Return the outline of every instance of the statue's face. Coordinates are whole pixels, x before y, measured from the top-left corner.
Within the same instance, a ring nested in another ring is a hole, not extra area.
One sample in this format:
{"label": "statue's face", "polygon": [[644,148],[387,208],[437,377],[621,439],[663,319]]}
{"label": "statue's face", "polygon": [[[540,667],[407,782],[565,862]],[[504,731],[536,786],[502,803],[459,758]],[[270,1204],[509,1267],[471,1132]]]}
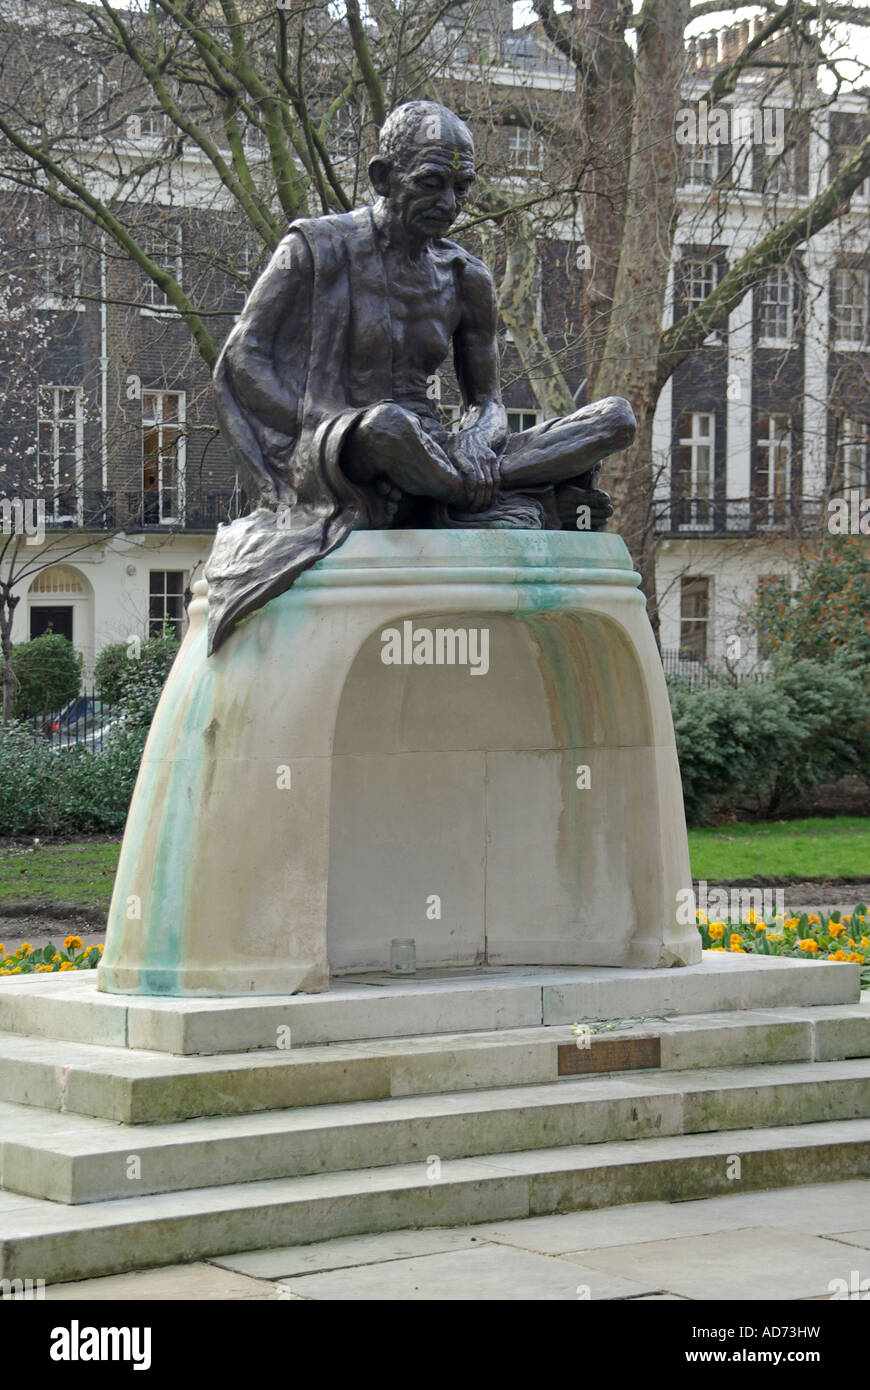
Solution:
{"label": "statue's face", "polygon": [[388,198],[391,208],[409,235],[425,239],[434,239],[445,235],[466,202],[474,176],[473,150],[466,140],[458,136],[422,146],[400,165],[394,165],[390,172],[390,187]]}

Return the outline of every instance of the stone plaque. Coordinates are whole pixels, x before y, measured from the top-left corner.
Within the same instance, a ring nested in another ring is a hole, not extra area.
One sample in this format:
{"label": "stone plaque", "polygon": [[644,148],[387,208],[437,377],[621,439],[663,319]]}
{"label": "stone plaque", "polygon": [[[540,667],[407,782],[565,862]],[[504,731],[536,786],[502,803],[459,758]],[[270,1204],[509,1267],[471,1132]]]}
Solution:
{"label": "stone plaque", "polygon": [[580,1048],[574,1042],[558,1046],[558,1076],[564,1076],[640,1069],[657,1068],[661,1065],[660,1037],[610,1039],[592,1037],[590,1046]]}

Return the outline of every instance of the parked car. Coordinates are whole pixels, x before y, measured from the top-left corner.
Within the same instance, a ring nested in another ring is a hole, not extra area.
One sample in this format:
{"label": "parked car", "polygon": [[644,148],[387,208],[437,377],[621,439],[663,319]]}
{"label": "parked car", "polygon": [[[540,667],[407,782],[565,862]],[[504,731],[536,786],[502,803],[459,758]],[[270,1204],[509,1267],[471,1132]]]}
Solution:
{"label": "parked car", "polygon": [[53,745],[59,747],[81,744],[96,752],[102,751],[110,740],[119,721],[116,709],[104,701],[92,695],[81,695],[70,701],[47,722]]}

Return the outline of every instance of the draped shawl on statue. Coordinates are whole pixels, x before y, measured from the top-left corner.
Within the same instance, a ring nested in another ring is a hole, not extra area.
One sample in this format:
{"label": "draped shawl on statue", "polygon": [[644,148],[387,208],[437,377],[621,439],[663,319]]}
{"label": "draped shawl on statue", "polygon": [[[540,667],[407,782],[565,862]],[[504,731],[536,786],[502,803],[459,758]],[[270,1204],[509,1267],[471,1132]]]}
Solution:
{"label": "draped shawl on statue", "polygon": [[[209,586],[209,653],[217,650],[237,623],[289,588],[301,572],[342,543],[352,529],[386,525],[383,501],[352,485],[338,465],[346,435],[371,405],[392,397],[392,341],[388,291],[370,207],[348,214],[294,221],[253,291],[218,360],[213,378],[218,416],[235,463],[251,495],[265,503],[248,516],[219,527],[205,573]],[[285,396],[276,415],[275,396]]]}

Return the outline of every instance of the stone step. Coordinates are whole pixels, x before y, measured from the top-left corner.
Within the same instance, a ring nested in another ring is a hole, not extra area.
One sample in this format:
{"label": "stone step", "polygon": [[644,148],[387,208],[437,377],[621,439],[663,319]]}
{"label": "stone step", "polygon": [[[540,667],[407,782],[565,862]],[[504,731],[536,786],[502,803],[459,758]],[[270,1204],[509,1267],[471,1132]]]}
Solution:
{"label": "stone step", "polygon": [[446,1160],[435,1178],[421,1162],[67,1206],[29,1197],[0,1192],[0,1278],[41,1278],[51,1283],[250,1250],[300,1244],[344,1236],[417,1227],[460,1225],[654,1200],[674,1200],[870,1176],[870,1121],[865,1119],[721,1133],[688,1135]]}
{"label": "stone step", "polygon": [[394,1039],[209,1056],[170,1056],[160,1053],[0,1033],[0,1101],[134,1124],[170,1122],[210,1115],[227,1115],[402,1096],[551,1083],[559,1078],[561,1063],[609,1070],[632,1061],[613,1053],[614,1045],[658,1038],[657,1061],[664,1070],[816,1060],[827,1061],[870,1056],[870,1004],[821,1006],[690,1016],[593,1036],[588,1054],[579,1054],[570,1027],[544,1027]]}
{"label": "stone step", "polygon": [[649,970],[596,967],[484,967],[422,971],[411,980],[379,974],[334,978],[325,994],[245,998],[162,998],[112,995],[96,991],[96,971],[5,977],[0,988],[0,1031],[61,1039],[72,1042],[191,1055],[220,1054],[274,1048],[279,1035],[289,1033],[294,1046],[456,1032],[473,1033],[570,1024],[579,1020],[673,1013],[684,1015],[777,1007],[785,998],[797,1007],[858,1003],[861,969],[854,963],[809,961],[705,951],[701,964],[678,969]]}
{"label": "stone step", "polygon": [[441,1161],[563,1146],[590,1145],[675,1135],[870,1118],[870,1058],[842,1062],[782,1064],[676,1072],[657,1071],[472,1092],[321,1105],[225,1118],[208,1118],[134,1128],[19,1106],[0,1105],[0,1182],[9,1191],[71,1204],[213,1186],[427,1161],[433,1155]]}

